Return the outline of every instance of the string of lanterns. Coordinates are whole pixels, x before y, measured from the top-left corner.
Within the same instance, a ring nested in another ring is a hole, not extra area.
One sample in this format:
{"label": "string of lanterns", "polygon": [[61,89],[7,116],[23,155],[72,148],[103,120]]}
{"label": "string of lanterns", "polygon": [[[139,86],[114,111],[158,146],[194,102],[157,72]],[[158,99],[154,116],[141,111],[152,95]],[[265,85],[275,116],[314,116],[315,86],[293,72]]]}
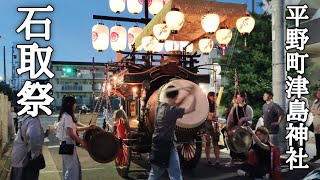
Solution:
{"label": "string of lanterns", "polygon": [[[153,30],[153,35],[143,37],[141,45],[139,47],[135,47],[135,51],[140,51],[143,49],[147,52],[161,52],[164,47],[167,52],[174,51],[185,51],[187,53],[193,53],[193,44],[186,41],[167,40],[170,34],[176,35],[183,26],[184,22],[184,14],[179,9],[174,7],[166,15],[165,22],[154,25]],[[109,36],[111,48],[115,51],[120,52],[125,50],[127,42],[128,40],[128,46],[131,51],[136,38],[141,34],[142,30],[141,28],[136,26],[129,28],[128,33],[123,26],[119,25],[113,26],[109,31],[108,27],[101,23],[93,26],[92,31],[92,43],[94,48],[99,51],[103,51],[107,49],[109,44]],[[225,26],[222,26],[219,30],[220,20],[219,15],[214,13],[209,13],[201,17],[201,25],[203,30],[209,35],[199,40],[199,48],[202,53],[207,54],[214,48],[214,42],[208,37],[215,33],[216,39],[220,47],[223,51],[223,54],[232,38],[232,31]],[[246,45],[246,36],[248,36],[253,29],[256,21],[248,14],[238,19],[236,23],[236,26],[241,35],[245,37],[245,47]],[[127,0],[127,7],[129,12],[134,14],[141,13],[143,5],[142,0]],[[162,0],[148,0],[148,9],[151,14],[157,14],[162,9],[166,2]],[[123,12],[125,8],[125,0],[109,0],[110,8],[113,12],[118,13]]]}

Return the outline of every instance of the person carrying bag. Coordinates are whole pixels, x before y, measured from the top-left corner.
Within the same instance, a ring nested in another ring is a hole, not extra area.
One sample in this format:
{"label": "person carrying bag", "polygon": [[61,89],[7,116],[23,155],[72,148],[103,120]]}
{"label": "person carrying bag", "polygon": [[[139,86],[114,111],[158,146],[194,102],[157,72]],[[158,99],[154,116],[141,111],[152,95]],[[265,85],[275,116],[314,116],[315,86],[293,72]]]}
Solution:
{"label": "person carrying bag", "polygon": [[[66,133],[62,132],[62,139],[61,139],[62,141],[59,147],[59,154],[64,155],[73,155],[75,146],[74,144],[67,144],[67,143],[64,138],[66,138],[63,136],[65,136],[64,134]],[[65,117],[64,119],[63,126],[63,130],[65,130]]]}
{"label": "person carrying bag", "polygon": [[19,121],[19,127],[18,134],[15,139],[12,147],[11,164],[12,168],[11,169],[10,180],[26,180],[24,179],[33,180],[38,180],[40,168],[41,169],[45,168],[45,162],[44,158],[42,154],[42,148],[44,137],[44,133],[38,117],[32,117],[29,115],[27,115]]}

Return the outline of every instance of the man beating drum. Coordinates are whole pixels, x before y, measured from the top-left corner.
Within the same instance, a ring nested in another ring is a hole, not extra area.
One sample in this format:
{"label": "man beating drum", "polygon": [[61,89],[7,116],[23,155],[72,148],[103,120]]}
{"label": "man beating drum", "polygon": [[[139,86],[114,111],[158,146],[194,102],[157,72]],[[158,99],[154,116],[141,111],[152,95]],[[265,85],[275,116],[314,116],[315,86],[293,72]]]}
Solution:
{"label": "man beating drum", "polygon": [[[175,134],[176,122],[178,118],[182,118],[184,114],[187,114],[195,111],[196,99],[194,93],[195,88],[197,85],[193,84],[188,87],[180,87],[178,88],[172,85],[168,86],[165,92],[166,94],[166,98],[165,102],[159,102],[156,111],[156,116],[154,126],[154,132],[152,138],[152,144],[150,156],[151,169],[148,180],[152,180],[159,179],[167,169],[170,179],[179,180],[183,180],[180,169],[180,165],[178,153],[176,147],[176,142],[177,140]],[[193,99],[188,108],[182,108],[178,107],[185,99],[187,97],[191,95]],[[177,98],[180,90],[184,90],[188,92],[178,103]]]}

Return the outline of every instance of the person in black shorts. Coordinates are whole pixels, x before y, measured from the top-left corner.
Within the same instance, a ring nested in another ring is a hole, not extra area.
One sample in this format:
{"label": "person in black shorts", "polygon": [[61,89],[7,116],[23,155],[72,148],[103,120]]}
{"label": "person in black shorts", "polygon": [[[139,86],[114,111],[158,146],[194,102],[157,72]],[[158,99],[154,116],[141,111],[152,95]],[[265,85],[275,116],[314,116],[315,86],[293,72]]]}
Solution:
{"label": "person in black shorts", "polygon": [[219,165],[220,157],[219,158],[220,152],[219,146],[218,144],[219,140],[220,132],[218,124],[218,113],[216,103],[216,96],[215,92],[209,92],[207,96],[209,104],[209,113],[207,118],[204,124],[205,128],[205,138],[206,142],[205,147],[205,152],[207,160],[207,164],[212,166],[212,162],[210,160],[210,148],[211,142],[212,142],[216,159],[215,165]]}

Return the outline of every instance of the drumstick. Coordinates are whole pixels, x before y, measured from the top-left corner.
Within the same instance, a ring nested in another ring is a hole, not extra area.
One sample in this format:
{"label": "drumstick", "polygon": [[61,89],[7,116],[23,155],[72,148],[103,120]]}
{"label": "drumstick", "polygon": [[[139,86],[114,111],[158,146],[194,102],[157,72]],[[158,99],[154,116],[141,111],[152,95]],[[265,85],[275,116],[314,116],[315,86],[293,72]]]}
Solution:
{"label": "drumstick", "polygon": [[167,94],[168,92],[177,91],[181,89],[192,88],[191,86],[186,86],[182,87],[178,87],[166,89]]}

